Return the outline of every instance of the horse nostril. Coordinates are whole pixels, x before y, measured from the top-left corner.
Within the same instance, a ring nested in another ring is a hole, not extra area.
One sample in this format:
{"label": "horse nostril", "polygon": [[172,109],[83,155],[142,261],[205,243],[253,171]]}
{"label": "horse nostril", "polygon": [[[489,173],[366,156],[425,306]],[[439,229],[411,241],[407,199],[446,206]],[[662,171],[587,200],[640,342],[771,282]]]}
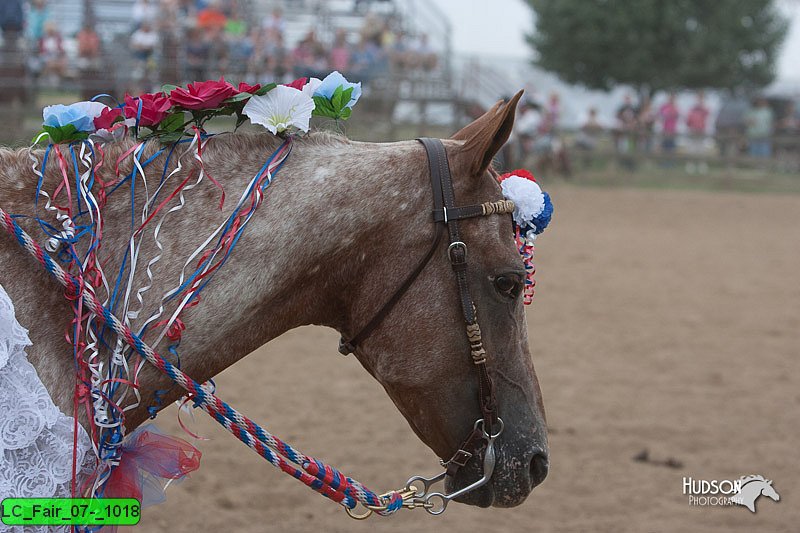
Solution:
{"label": "horse nostril", "polygon": [[542,453],[535,453],[530,464],[530,471],[531,489],[540,484],[546,478],[549,468],[549,464],[547,456]]}

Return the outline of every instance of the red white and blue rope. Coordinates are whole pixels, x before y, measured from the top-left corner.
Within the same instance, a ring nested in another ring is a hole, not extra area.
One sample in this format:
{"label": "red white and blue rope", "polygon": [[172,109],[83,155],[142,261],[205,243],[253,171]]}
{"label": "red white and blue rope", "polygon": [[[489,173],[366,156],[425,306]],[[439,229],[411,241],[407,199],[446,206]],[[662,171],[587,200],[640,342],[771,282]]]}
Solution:
{"label": "red white and blue rope", "polygon": [[[323,495],[350,509],[354,508],[357,502],[374,507],[384,507],[376,510],[377,514],[384,515],[392,514],[403,506],[402,496],[397,490],[381,497],[357,481],[344,475],[334,468],[312,457],[303,454],[273,435],[226,403],[156,352],[105,306],[96,295],[93,285],[67,272],[46,253],[16,222],[11,216],[0,207],[0,224],[25,249],[65,288],[67,296],[80,302],[90,311],[96,315],[97,320],[115,332],[139,354],[187,391],[196,404],[241,441],[282,471],[291,475]],[[222,252],[223,258],[216,263],[218,268],[226,260],[231,249],[238,239],[238,234],[235,238],[221,239],[216,252]],[[246,223],[262,199],[258,193],[249,209],[241,215]],[[190,292],[196,293],[206,285],[191,284]],[[226,228],[225,234],[233,228]]]}

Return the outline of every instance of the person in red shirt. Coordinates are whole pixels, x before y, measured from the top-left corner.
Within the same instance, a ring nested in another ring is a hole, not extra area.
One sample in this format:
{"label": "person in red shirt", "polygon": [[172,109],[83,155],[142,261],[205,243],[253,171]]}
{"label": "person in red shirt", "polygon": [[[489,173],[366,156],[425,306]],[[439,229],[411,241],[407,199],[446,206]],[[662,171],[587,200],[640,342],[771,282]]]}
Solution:
{"label": "person in red shirt", "polygon": [[676,98],[674,93],[669,94],[668,101],[661,106],[658,113],[662,123],[662,150],[666,153],[671,153],[675,151],[676,145],[677,126],[680,115],[676,102]]}
{"label": "person in red shirt", "polygon": [[704,93],[701,91],[697,93],[697,98],[696,102],[689,112],[686,119],[686,124],[690,134],[694,137],[701,138],[705,136],[707,120],[709,115],[709,109],[705,106],[704,99]]}
{"label": "person in red shirt", "polygon": [[[690,148],[690,153],[699,154],[707,153],[710,147],[706,143],[706,129],[708,118],[710,113],[704,102],[704,93],[698,90],[696,102],[690,110],[686,118],[686,125],[691,139]],[[689,174],[697,172],[704,175],[708,170],[708,165],[704,159],[691,160],[686,163],[686,169]]]}

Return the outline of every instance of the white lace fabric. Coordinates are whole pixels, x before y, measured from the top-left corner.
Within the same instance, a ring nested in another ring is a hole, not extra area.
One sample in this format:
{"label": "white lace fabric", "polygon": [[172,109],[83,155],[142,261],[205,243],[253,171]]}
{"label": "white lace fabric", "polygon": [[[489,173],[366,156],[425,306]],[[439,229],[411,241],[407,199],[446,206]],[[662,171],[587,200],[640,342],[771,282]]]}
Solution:
{"label": "white lace fabric", "polygon": [[[0,500],[9,497],[69,497],[71,488],[74,427],[74,419],[62,413],[52,400],[33,366],[27,359],[25,347],[32,345],[27,332],[16,319],[11,299],[0,284]],[[90,440],[84,428],[78,424],[78,462],[81,467],[78,483],[87,475],[94,456]],[[69,526],[8,526],[0,523],[0,533],[70,531]]]}

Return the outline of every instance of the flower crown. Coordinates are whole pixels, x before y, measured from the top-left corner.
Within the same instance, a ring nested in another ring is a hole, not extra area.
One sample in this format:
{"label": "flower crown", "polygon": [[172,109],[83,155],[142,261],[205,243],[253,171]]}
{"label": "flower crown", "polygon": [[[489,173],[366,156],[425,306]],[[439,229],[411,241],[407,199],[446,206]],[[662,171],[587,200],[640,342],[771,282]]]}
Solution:
{"label": "flower crown", "polygon": [[156,137],[165,144],[177,141],[196,128],[201,130],[206,121],[217,116],[237,116],[236,128],[249,119],[251,123],[262,125],[275,135],[289,135],[298,131],[307,132],[312,115],[347,120],[361,95],[361,83],[350,83],[338,70],[321,79],[300,78],[285,86],[272,83],[267,85],[240,83],[237,88],[224,79],[194,82],[184,87],[165,85],[160,92],[142,94],[137,96],[125,95],[124,103],[111,107],[96,101],[87,101],[66,105],[59,104],[45,107],[43,111],[43,127],[33,143],[46,138],[52,143],[67,143],[91,138],[96,141],[106,142],[121,138],[131,127],[136,137]]}

